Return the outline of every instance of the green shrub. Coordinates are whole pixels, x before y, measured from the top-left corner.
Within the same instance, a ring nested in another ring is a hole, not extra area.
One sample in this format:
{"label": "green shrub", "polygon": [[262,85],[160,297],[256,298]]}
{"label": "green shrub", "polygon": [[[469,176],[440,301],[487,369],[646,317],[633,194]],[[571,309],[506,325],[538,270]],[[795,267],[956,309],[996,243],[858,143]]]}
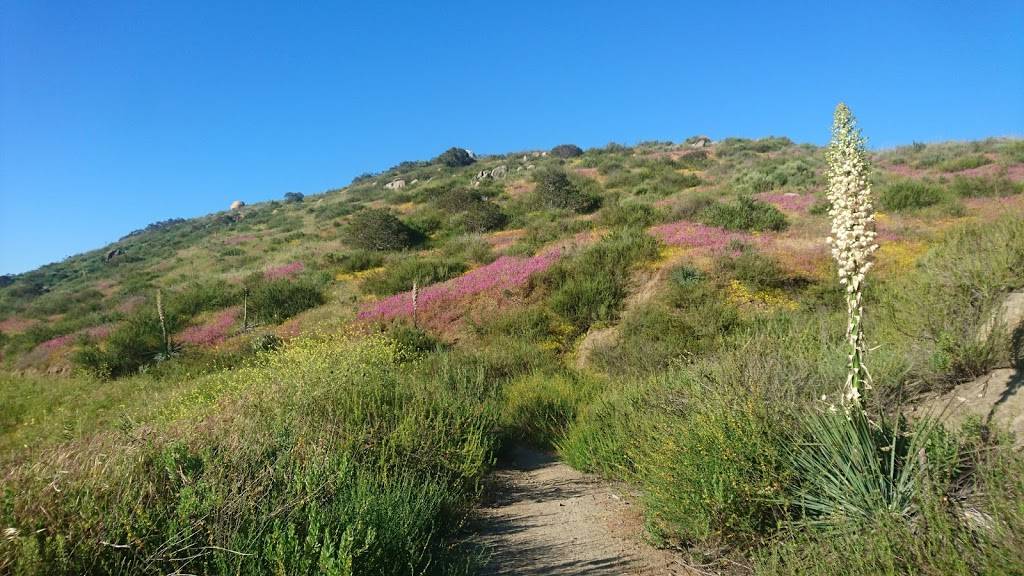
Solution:
{"label": "green shrub", "polygon": [[297,192],[287,192],[284,196],[285,203],[301,203],[304,199],[304,194]]}
{"label": "green shrub", "polygon": [[616,320],[620,305],[627,294],[630,274],[636,264],[656,257],[658,251],[657,242],[642,230],[633,229],[615,232],[570,260],[561,262],[552,268],[545,276],[544,282],[553,288],[549,301],[551,308],[582,332],[595,322]]}
{"label": "green shrub", "polygon": [[947,199],[947,193],[941,186],[926,182],[914,180],[898,180],[883,187],[879,195],[879,205],[883,210],[897,212],[915,210],[935,205]]}
{"label": "green shrub", "polygon": [[583,154],[583,150],[579,147],[573,144],[563,144],[551,148],[550,155],[557,158],[561,158],[565,159],[580,156]]}
{"label": "green shrub", "polygon": [[222,280],[192,281],[182,289],[164,293],[166,302],[165,307],[169,315],[182,318],[186,320],[204,311],[217,310],[231,306],[240,302],[240,294],[237,288]]}
{"label": "green shrub", "polygon": [[634,201],[620,201],[618,202],[606,202],[598,214],[598,223],[604,226],[617,227],[644,227],[649,226],[661,220],[663,216],[659,211],[649,205]]}
{"label": "green shrub", "polygon": [[615,386],[608,386],[591,401],[577,408],[576,417],[570,424],[563,435],[555,443],[559,455],[575,468],[589,472],[597,472],[615,479],[638,481],[632,450],[638,438],[639,421],[648,415],[643,412],[649,404],[646,392],[649,387],[646,382],[638,384],[631,381],[624,381]]}
{"label": "green shrub", "polygon": [[565,374],[533,373],[514,380],[504,386],[502,408],[500,421],[506,436],[514,440],[524,441],[539,447],[547,447],[564,434],[565,429],[574,418],[578,407],[586,403],[593,393],[594,383],[584,379],[573,378]]}
{"label": "green shrub", "polygon": [[682,162],[660,158],[642,162],[633,170],[622,170],[609,177],[607,184],[608,188],[615,188],[627,190],[636,195],[649,195],[662,197],[674,194],[682,190],[700,185],[702,181],[697,175],[689,173],[681,173],[677,170],[682,166]]}
{"label": "green shrub", "polygon": [[725,303],[717,291],[698,277],[687,276],[687,280],[670,285],[666,294],[655,301],[644,304],[628,313],[620,324],[617,338],[606,344],[596,346],[592,353],[593,364],[611,375],[649,375],[664,371],[673,364],[704,355],[716,349],[731,334],[742,325],[739,315],[733,307]]}
{"label": "green shrub", "polygon": [[795,145],[789,138],[781,137],[767,137],[761,139],[753,140],[745,138],[727,138],[720,141],[716,144],[716,151],[719,156],[724,157],[728,157],[756,153],[764,154],[765,153],[778,152]]}
{"label": "green shrub", "polygon": [[668,392],[657,410],[644,416],[641,426],[642,443],[636,446],[634,459],[642,480],[650,525],[665,535],[684,540],[736,545],[741,538],[749,539],[769,531],[783,514],[778,502],[787,478],[781,462],[787,447],[777,439],[785,421],[778,406],[770,406],[753,396],[735,397],[723,391],[702,388],[688,393]]}
{"label": "green shrub", "polygon": [[453,168],[467,166],[475,163],[476,159],[465,149],[457,147],[452,147],[447,150],[437,157],[434,161]]}
{"label": "green shrub", "polygon": [[992,163],[992,160],[981,154],[972,154],[948,159],[939,163],[936,167],[940,170],[946,172],[957,172],[977,168]]}
{"label": "green shrub", "polygon": [[723,281],[734,278],[754,290],[776,289],[785,287],[791,280],[789,276],[774,259],[765,256],[753,250],[745,249],[736,255],[724,254],[715,259],[716,272]]}
{"label": "green shrub", "polygon": [[913,431],[907,431],[905,422],[890,423],[884,418],[866,416],[860,412],[850,415],[824,410],[820,412],[808,411],[799,418],[799,433],[793,435],[793,449],[788,453],[789,465],[797,478],[791,499],[798,510],[800,521],[805,523],[871,526],[881,517],[910,519],[914,516],[925,481],[941,482],[951,476],[956,449],[945,444],[941,427],[937,422],[921,421]]}
{"label": "green shrub", "polygon": [[997,220],[953,229],[918,261],[915,267],[880,285],[872,296],[878,301],[879,314],[888,319],[885,323],[868,324],[869,338],[890,343],[876,356],[891,357],[896,367],[916,391],[938,388],[943,389],[957,382],[981,376],[996,366],[1011,361],[1011,343],[1000,330],[992,330],[982,339],[983,327],[989,324],[1007,291],[1024,286],[1024,223],[1019,218],[1005,217]]}
{"label": "green shrub", "polygon": [[343,273],[354,273],[378,267],[384,263],[384,257],[378,253],[363,250],[340,253],[329,253],[325,255],[325,260],[329,265],[337,267]]}
{"label": "green shrub", "polygon": [[754,169],[740,173],[734,178],[733,183],[736,189],[748,193],[759,193],[786,187],[805,189],[814,186],[818,181],[814,168],[807,161],[801,160],[774,161],[759,165]]}
{"label": "green shrub", "polygon": [[1004,175],[997,177],[978,177],[956,176],[950,185],[951,191],[957,196],[965,198],[980,197],[1004,197],[1024,193],[1024,184],[1014,182]]}
{"label": "green shrub", "polygon": [[351,216],[343,232],[344,240],[349,244],[359,249],[381,251],[409,249],[423,241],[422,234],[407,225],[388,211],[384,209],[365,209]]}
{"label": "green shrub", "polygon": [[326,299],[323,289],[311,278],[305,278],[294,280],[284,278],[273,280],[257,279],[249,282],[249,291],[248,304],[251,315],[260,321],[268,323],[279,323],[306,310],[324,304]]}
{"label": "green shrub", "polygon": [[[167,352],[160,321],[155,312],[147,309],[133,315],[115,329],[102,344],[86,343],[74,351],[72,359],[77,366],[94,375],[103,378],[118,378],[137,373],[143,367],[155,363],[159,357]],[[166,316],[168,334],[172,333],[182,325],[176,317]]]}
{"label": "green shrub", "polygon": [[670,272],[669,277],[672,283],[681,288],[687,288],[700,282],[704,279],[704,273],[698,269],[689,265],[683,265],[675,268]]}
{"label": "green shrub", "polygon": [[415,281],[421,287],[452,278],[464,272],[468,268],[464,262],[452,259],[424,258],[407,258],[396,261],[385,269],[367,276],[363,281],[361,287],[365,293],[381,296],[394,294],[410,290]]}
{"label": "green shrub", "polygon": [[401,349],[406,351],[411,354],[416,355],[434,351],[442,348],[445,345],[440,341],[424,330],[408,322],[395,322],[388,325],[385,332],[386,336],[397,343]]}
{"label": "green shrub", "polygon": [[485,201],[482,193],[478,190],[459,187],[444,189],[426,194],[437,208],[441,210],[453,212],[462,212],[470,209],[480,203]]}
{"label": "green shrub", "polygon": [[703,223],[731,230],[754,231],[782,231],[788,227],[788,222],[784,214],[772,205],[759,201],[747,196],[741,196],[731,203],[718,203],[710,205],[700,213],[699,218]]}
{"label": "green shrub", "polygon": [[482,235],[474,234],[469,234],[452,238],[442,246],[442,253],[444,257],[478,264],[487,264],[493,262],[496,256],[490,243]]}
{"label": "green shrub", "polygon": [[[763,576],[803,575],[820,576],[839,573],[861,576],[880,574],[949,574],[965,576],[980,574],[1018,574],[1024,572],[1024,540],[1024,510],[1018,502],[1024,486],[1024,459],[1008,450],[1006,445],[986,443],[973,447],[962,436],[960,457],[968,474],[957,477],[960,486],[970,484],[970,504],[959,500],[965,492],[946,481],[928,482],[917,496],[916,518],[913,522],[883,514],[876,517],[868,530],[853,522],[821,529],[789,527],[754,555],[754,573]],[[979,513],[984,514],[985,521],[977,521]]]}
{"label": "green shrub", "polygon": [[464,212],[459,219],[462,228],[467,231],[476,233],[493,231],[503,229],[508,220],[508,217],[497,204],[489,201],[483,201],[474,205]]}
{"label": "green shrub", "polygon": [[[124,431],[62,446],[59,458],[41,458],[43,468],[21,467],[5,473],[5,488],[19,494],[15,502],[5,495],[0,521],[22,535],[5,537],[0,546],[5,569],[15,573],[80,574],[138,573],[329,574],[467,574],[467,558],[448,545],[469,509],[470,499],[490,460],[492,442],[486,433],[495,423],[481,405],[488,394],[478,381],[402,371],[402,351],[379,337],[349,343],[336,338],[326,341],[301,341],[278,352],[258,356],[254,364],[204,378],[176,408],[181,411],[172,422],[123,423]],[[52,478],[60,476],[59,492],[52,490]],[[449,393],[456,384],[465,394]],[[131,541],[125,548],[109,545]]]}
{"label": "green shrub", "polygon": [[580,213],[592,212],[599,204],[599,199],[583,192],[569,177],[565,171],[557,169],[546,169],[538,171],[535,178],[537,184],[535,192],[540,204],[548,208],[565,209]]}

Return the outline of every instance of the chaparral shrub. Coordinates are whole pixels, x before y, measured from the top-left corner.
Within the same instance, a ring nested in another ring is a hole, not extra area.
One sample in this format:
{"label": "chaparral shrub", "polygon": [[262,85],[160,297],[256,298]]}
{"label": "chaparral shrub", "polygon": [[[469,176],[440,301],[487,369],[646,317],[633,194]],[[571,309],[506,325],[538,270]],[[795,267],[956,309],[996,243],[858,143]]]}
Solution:
{"label": "chaparral shrub", "polygon": [[731,203],[716,203],[709,206],[700,213],[699,218],[704,224],[721,227],[727,230],[748,231],[779,231],[784,230],[789,226],[785,215],[775,207],[770,204],[756,200],[748,196],[741,196]]}
{"label": "chaparral shrub", "polygon": [[458,219],[463,229],[468,232],[487,232],[502,229],[508,221],[508,217],[497,204],[489,201],[481,201],[468,208]]}
{"label": "chaparral shrub", "polygon": [[879,197],[880,206],[885,210],[896,212],[910,211],[931,206],[938,204],[947,198],[947,193],[940,185],[927,182],[912,180],[898,180],[883,187]]}
{"label": "chaparral shrub", "polygon": [[552,156],[565,159],[580,156],[583,154],[583,150],[579,147],[573,144],[562,144],[551,149],[550,154]]}
{"label": "chaparral shrub", "polygon": [[584,192],[572,181],[567,173],[563,170],[551,168],[539,171],[534,177],[537,184],[535,192],[537,199],[541,205],[548,208],[565,209],[580,213],[585,213],[594,210],[599,204],[599,199]]}
{"label": "chaparral shrub", "polygon": [[409,226],[386,209],[365,209],[355,214],[349,219],[343,232],[345,242],[356,248],[381,251],[399,250],[412,247],[422,241],[422,234]]}
{"label": "chaparral shrub", "polygon": [[395,262],[378,272],[372,273],[363,281],[361,288],[366,293],[381,296],[394,294],[411,290],[415,282],[420,288],[439,282],[450,279],[463,273],[467,268],[464,262],[452,259],[426,258],[406,258]]}
{"label": "chaparral shrub", "polygon": [[457,147],[453,147],[446,150],[434,160],[449,167],[461,167],[473,164],[476,160],[467,150]]}

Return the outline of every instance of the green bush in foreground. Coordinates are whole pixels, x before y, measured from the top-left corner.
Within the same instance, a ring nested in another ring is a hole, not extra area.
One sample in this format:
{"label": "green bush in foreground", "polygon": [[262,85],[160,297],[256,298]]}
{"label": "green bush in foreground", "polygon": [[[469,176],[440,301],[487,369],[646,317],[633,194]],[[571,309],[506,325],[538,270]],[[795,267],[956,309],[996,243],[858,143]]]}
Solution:
{"label": "green bush in foreground", "polygon": [[465,559],[452,554],[444,539],[458,527],[475,484],[485,470],[491,445],[485,432],[493,425],[479,404],[482,391],[454,396],[446,391],[449,384],[420,375],[410,380],[401,367],[402,350],[379,337],[356,342],[336,339],[302,342],[265,356],[252,366],[208,377],[202,389],[218,401],[184,408],[184,415],[129,434],[110,432],[60,448],[52,457],[14,469],[6,476],[0,518],[3,526],[12,528],[0,543],[0,565],[12,574],[155,574],[178,573],[393,574],[450,574],[467,568]]}

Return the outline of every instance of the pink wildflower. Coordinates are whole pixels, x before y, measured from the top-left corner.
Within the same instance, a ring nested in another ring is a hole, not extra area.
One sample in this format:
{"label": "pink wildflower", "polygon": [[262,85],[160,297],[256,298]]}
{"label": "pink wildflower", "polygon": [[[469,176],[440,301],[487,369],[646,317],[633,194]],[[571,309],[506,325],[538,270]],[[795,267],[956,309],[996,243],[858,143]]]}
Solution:
{"label": "pink wildflower", "polygon": [[766,192],[757,195],[756,198],[767,203],[771,204],[784,211],[799,213],[807,212],[815,202],[815,196],[808,194],[804,195],[793,193],[778,193]]}
{"label": "pink wildflower", "polygon": [[174,339],[182,343],[203,346],[211,346],[219,343],[226,339],[237,319],[240,310],[237,306],[221,311],[208,322],[204,324],[188,327],[177,335]]}
{"label": "pink wildflower", "polygon": [[[561,250],[554,249],[529,258],[521,258],[502,256],[490,264],[475,269],[455,279],[418,289],[417,305],[421,312],[443,303],[449,303],[470,296],[494,290],[507,290],[525,285],[531,276],[547,269],[561,256]],[[391,318],[398,316],[411,316],[413,312],[413,300],[411,291],[398,294],[373,303],[362,310],[358,315],[360,319]]]}
{"label": "pink wildflower", "polygon": [[73,343],[78,335],[77,332],[56,337],[46,341],[38,345],[37,349],[49,352],[62,348]]}
{"label": "pink wildflower", "polygon": [[668,245],[715,250],[725,249],[730,243],[737,241],[749,243],[755,240],[754,236],[747,233],[730,231],[720,228],[687,221],[680,221],[650,228],[651,233]]}
{"label": "pink wildflower", "polygon": [[268,268],[264,273],[265,280],[273,280],[283,278],[290,278],[304,270],[304,265],[300,261],[295,261],[284,265]]}

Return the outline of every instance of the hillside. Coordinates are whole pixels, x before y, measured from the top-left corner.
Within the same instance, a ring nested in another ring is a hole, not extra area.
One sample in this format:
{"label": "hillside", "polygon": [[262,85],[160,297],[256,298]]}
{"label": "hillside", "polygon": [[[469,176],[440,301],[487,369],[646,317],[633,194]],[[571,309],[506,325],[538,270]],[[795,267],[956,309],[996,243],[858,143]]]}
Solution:
{"label": "hillside", "polygon": [[[716,144],[652,142],[630,148],[613,145],[564,158],[536,151],[478,158],[467,166],[448,166],[441,162],[405,162],[383,173],[361,176],[348,186],[320,194],[251,205],[190,220],[176,219],[152,224],[109,245],[21,275],[4,277],[0,295],[0,347],[5,368],[18,372],[68,372],[73,349],[87,342],[100,346],[136,319],[154,315],[156,291],[162,290],[175,343],[183,357],[239,353],[256,334],[272,333],[285,338],[313,330],[335,330],[378,309],[366,302],[402,292],[452,278],[503,257],[531,258],[563,243],[580,246],[623,226],[647,226],[671,248],[720,248],[733,239],[749,241],[751,229],[721,234],[715,228],[746,227],[725,211],[713,217],[706,208],[747,194],[782,211],[786,231],[752,230],[767,253],[782,258],[785,271],[809,281],[827,276],[822,192],[822,149],[778,138],[758,140],[728,139]],[[1016,205],[1024,174],[1021,142],[992,140],[963,144],[919,145],[876,153],[875,187],[880,193],[886,251],[909,259],[940,230],[962,221],[988,217]],[[385,210],[396,216],[420,238],[394,250],[368,250],[345,237],[354,213],[371,208]],[[445,341],[459,338],[456,318],[424,318]],[[535,193],[538,178],[554,171],[549,199]],[[284,287],[296,301],[283,306],[266,292]],[[245,330],[241,325],[244,287],[252,294]],[[137,362],[117,370],[129,372],[149,363],[144,353]],[[594,205],[573,205],[577,196]],[[434,292],[424,293],[426,309]]]}
{"label": "hillside", "polygon": [[[43,573],[471,573],[487,561],[466,548],[466,522],[497,455],[521,443],[555,451],[568,464],[641,490],[644,524],[654,542],[714,571],[768,574],[889,573],[1011,573],[1024,567],[1024,463],[1001,428],[985,420],[931,436],[919,454],[934,469],[911,507],[915,524],[871,516],[872,531],[848,510],[827,517],[832,529],[818,531],[801,503],[808,474],[789,460],[810,407],[832,403],[845,374],[845,303],[830,254],[825,149],[780,138],[711,140],[696,136],[681,142],[647,142],[581,150],[574,146],[477,157],[456,147],[429,161],[407,162],[327,192],[245,205],[195,219],[158,222],[94,251],[2,280],[0,291],[0,456],[5,482],[0,521],[12,530],[0,545],[0,572]],[[867,335],[874,386],[871,410],[900,422],[878,433],[897,443],[905,403],[925,402],[998,368],[1020,365],[1020,330],[992,322],[1007,293],[1024,288],[1024,140],[916,144],[870,153],[879,248],[867,293]]]}

